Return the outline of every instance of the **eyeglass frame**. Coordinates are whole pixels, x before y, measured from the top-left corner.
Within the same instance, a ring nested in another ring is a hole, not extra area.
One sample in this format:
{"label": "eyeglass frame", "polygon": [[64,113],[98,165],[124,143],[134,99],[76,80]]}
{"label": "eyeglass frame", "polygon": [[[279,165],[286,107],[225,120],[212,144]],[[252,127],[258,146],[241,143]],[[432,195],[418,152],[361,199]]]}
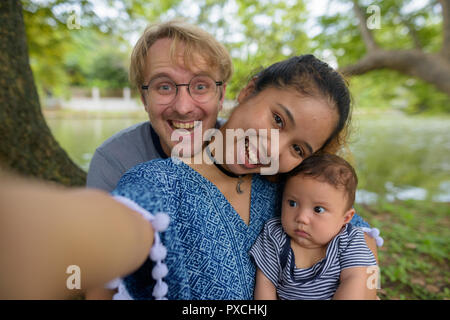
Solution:
{"label": "eyeglass frame", "polygon": [[187,90],[190,97],[195,101],[199,103],[192,95],[190,91],[190,84],[194,78],[202,76],[210,77],[209,78],[215,82],[216,88],[221,86],[225,83],[222,81],[215,81],[214,79],[207,75],[202,74],[198,74],[198,75],[193,76],[187,84],[178,84],[172,79],[169,76],[163,75],[155,77],[149,81],[148,85],[142,85],[141,88],[143,90],[147,90],[147,92],[149,92],[148,90],[150,86],[150,83],[156,79],[161,77],[165,77],[171,80],[175,86],[176,88],[176,92],[172,100],[165,104],[169,104],[173,102],[176,98],[178,94],[178,88],[179,86],[183,86],[187,87]]}

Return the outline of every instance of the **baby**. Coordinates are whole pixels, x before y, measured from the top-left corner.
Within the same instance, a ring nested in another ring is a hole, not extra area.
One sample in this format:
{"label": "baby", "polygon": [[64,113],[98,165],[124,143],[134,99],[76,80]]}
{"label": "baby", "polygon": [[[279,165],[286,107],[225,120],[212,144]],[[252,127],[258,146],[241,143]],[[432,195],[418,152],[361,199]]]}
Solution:
{"label": "baby", "polygon": [[357,176],[351,165],[338,156],[326,154],[312,156],[306,159],[296,168],[288,174],[283,194],[281,220],[279,217],[268,220],[263,230],[249,252],[257,266],[255,290],[255,299],[337,299],[364,299],[375,298],[376,294],[368,285],[368,277],[374,272],[378,271],[375,258],[365,241],[363,231],[349,223],[355,212],[353,208],[357,183]]}

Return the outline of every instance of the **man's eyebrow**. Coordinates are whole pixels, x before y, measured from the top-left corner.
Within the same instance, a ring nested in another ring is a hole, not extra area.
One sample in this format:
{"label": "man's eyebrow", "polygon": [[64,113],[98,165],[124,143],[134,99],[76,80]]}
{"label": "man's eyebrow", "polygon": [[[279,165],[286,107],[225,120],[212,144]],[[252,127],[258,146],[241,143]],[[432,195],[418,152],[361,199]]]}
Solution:
{"label": "man's eyebrow", "polygon": [[[292,123],[293,127],[294,126],[296,125],[295,120],[292,114],[288,108],[282,104],[281,103],[277,103],[277,104],[284,112]],[[313,155],[313,150],[311,146],[308,142],[304,141],[303,142],[303,143],[306,147],[311,155],[312,153]]]}

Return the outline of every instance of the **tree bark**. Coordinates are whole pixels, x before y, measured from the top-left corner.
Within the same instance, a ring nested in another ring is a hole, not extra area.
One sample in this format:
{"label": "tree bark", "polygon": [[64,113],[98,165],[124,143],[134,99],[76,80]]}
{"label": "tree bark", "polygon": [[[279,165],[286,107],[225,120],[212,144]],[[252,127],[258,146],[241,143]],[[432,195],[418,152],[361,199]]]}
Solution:
{"label": "tree bark", "polygon": [[[384,50],[378,46],[373,37],[372,31],[367,28],[364,12],[358,4],[358,0],[353,0],[355,14],[359,20],[359,26],[363,40],[366,46],[367,54],[355,64],[340,68],[339,71],[346,75],[358,75],[366,73],[373,70],[382,69],[388,69],[395,70],[403,74],[419,78],[435,86],[436,88],[450,96],[450,0],[439,0],[442,8],[443,24],[443,43],[441,51],[435,54],[426,52],[417,47],[421,46],[417,39],[415,40],[416,49],[406,50]],[[412,26],[407,27],[413,32]]]}
{"label": "tree bark", "polygon": [[15,171],[26,176],[32,176],[60,183],[69,186],[80,186],[85,185],[86,173],[76,165],[72,161],[55,140],[45,121],[41,109],[37,92],[29,62],[24,23],[22,13],[22,7],[20,1],[14,0],[1,0],[0,5],[0,19],[1,23],[0,30],[0,167]]}
{"label": "tree bark", "polygon": [[441,52],[445,59],[450,62],[450,0],[439,0],[440,4],[441,4],[443,20],[443,43],[442,47]]}

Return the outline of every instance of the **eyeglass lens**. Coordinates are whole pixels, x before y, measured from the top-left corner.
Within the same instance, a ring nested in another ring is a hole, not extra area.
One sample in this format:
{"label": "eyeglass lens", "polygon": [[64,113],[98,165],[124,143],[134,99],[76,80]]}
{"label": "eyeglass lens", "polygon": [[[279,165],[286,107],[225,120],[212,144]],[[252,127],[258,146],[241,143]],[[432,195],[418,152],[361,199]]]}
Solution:
{"label": "eyeglass lens", "polygon": [[152,80],[149,85],[149,94],[151,99],[160,104],[169,104],[174,100],[177,94],[179,86],[187,86],[189,93],[194,100],[200,103],[204,103],[209,101],[217,94],[217,85],[215,81],[208,76],[194,76],[188,84],[177,84],[171,79],[165,76],[161,76]]}

